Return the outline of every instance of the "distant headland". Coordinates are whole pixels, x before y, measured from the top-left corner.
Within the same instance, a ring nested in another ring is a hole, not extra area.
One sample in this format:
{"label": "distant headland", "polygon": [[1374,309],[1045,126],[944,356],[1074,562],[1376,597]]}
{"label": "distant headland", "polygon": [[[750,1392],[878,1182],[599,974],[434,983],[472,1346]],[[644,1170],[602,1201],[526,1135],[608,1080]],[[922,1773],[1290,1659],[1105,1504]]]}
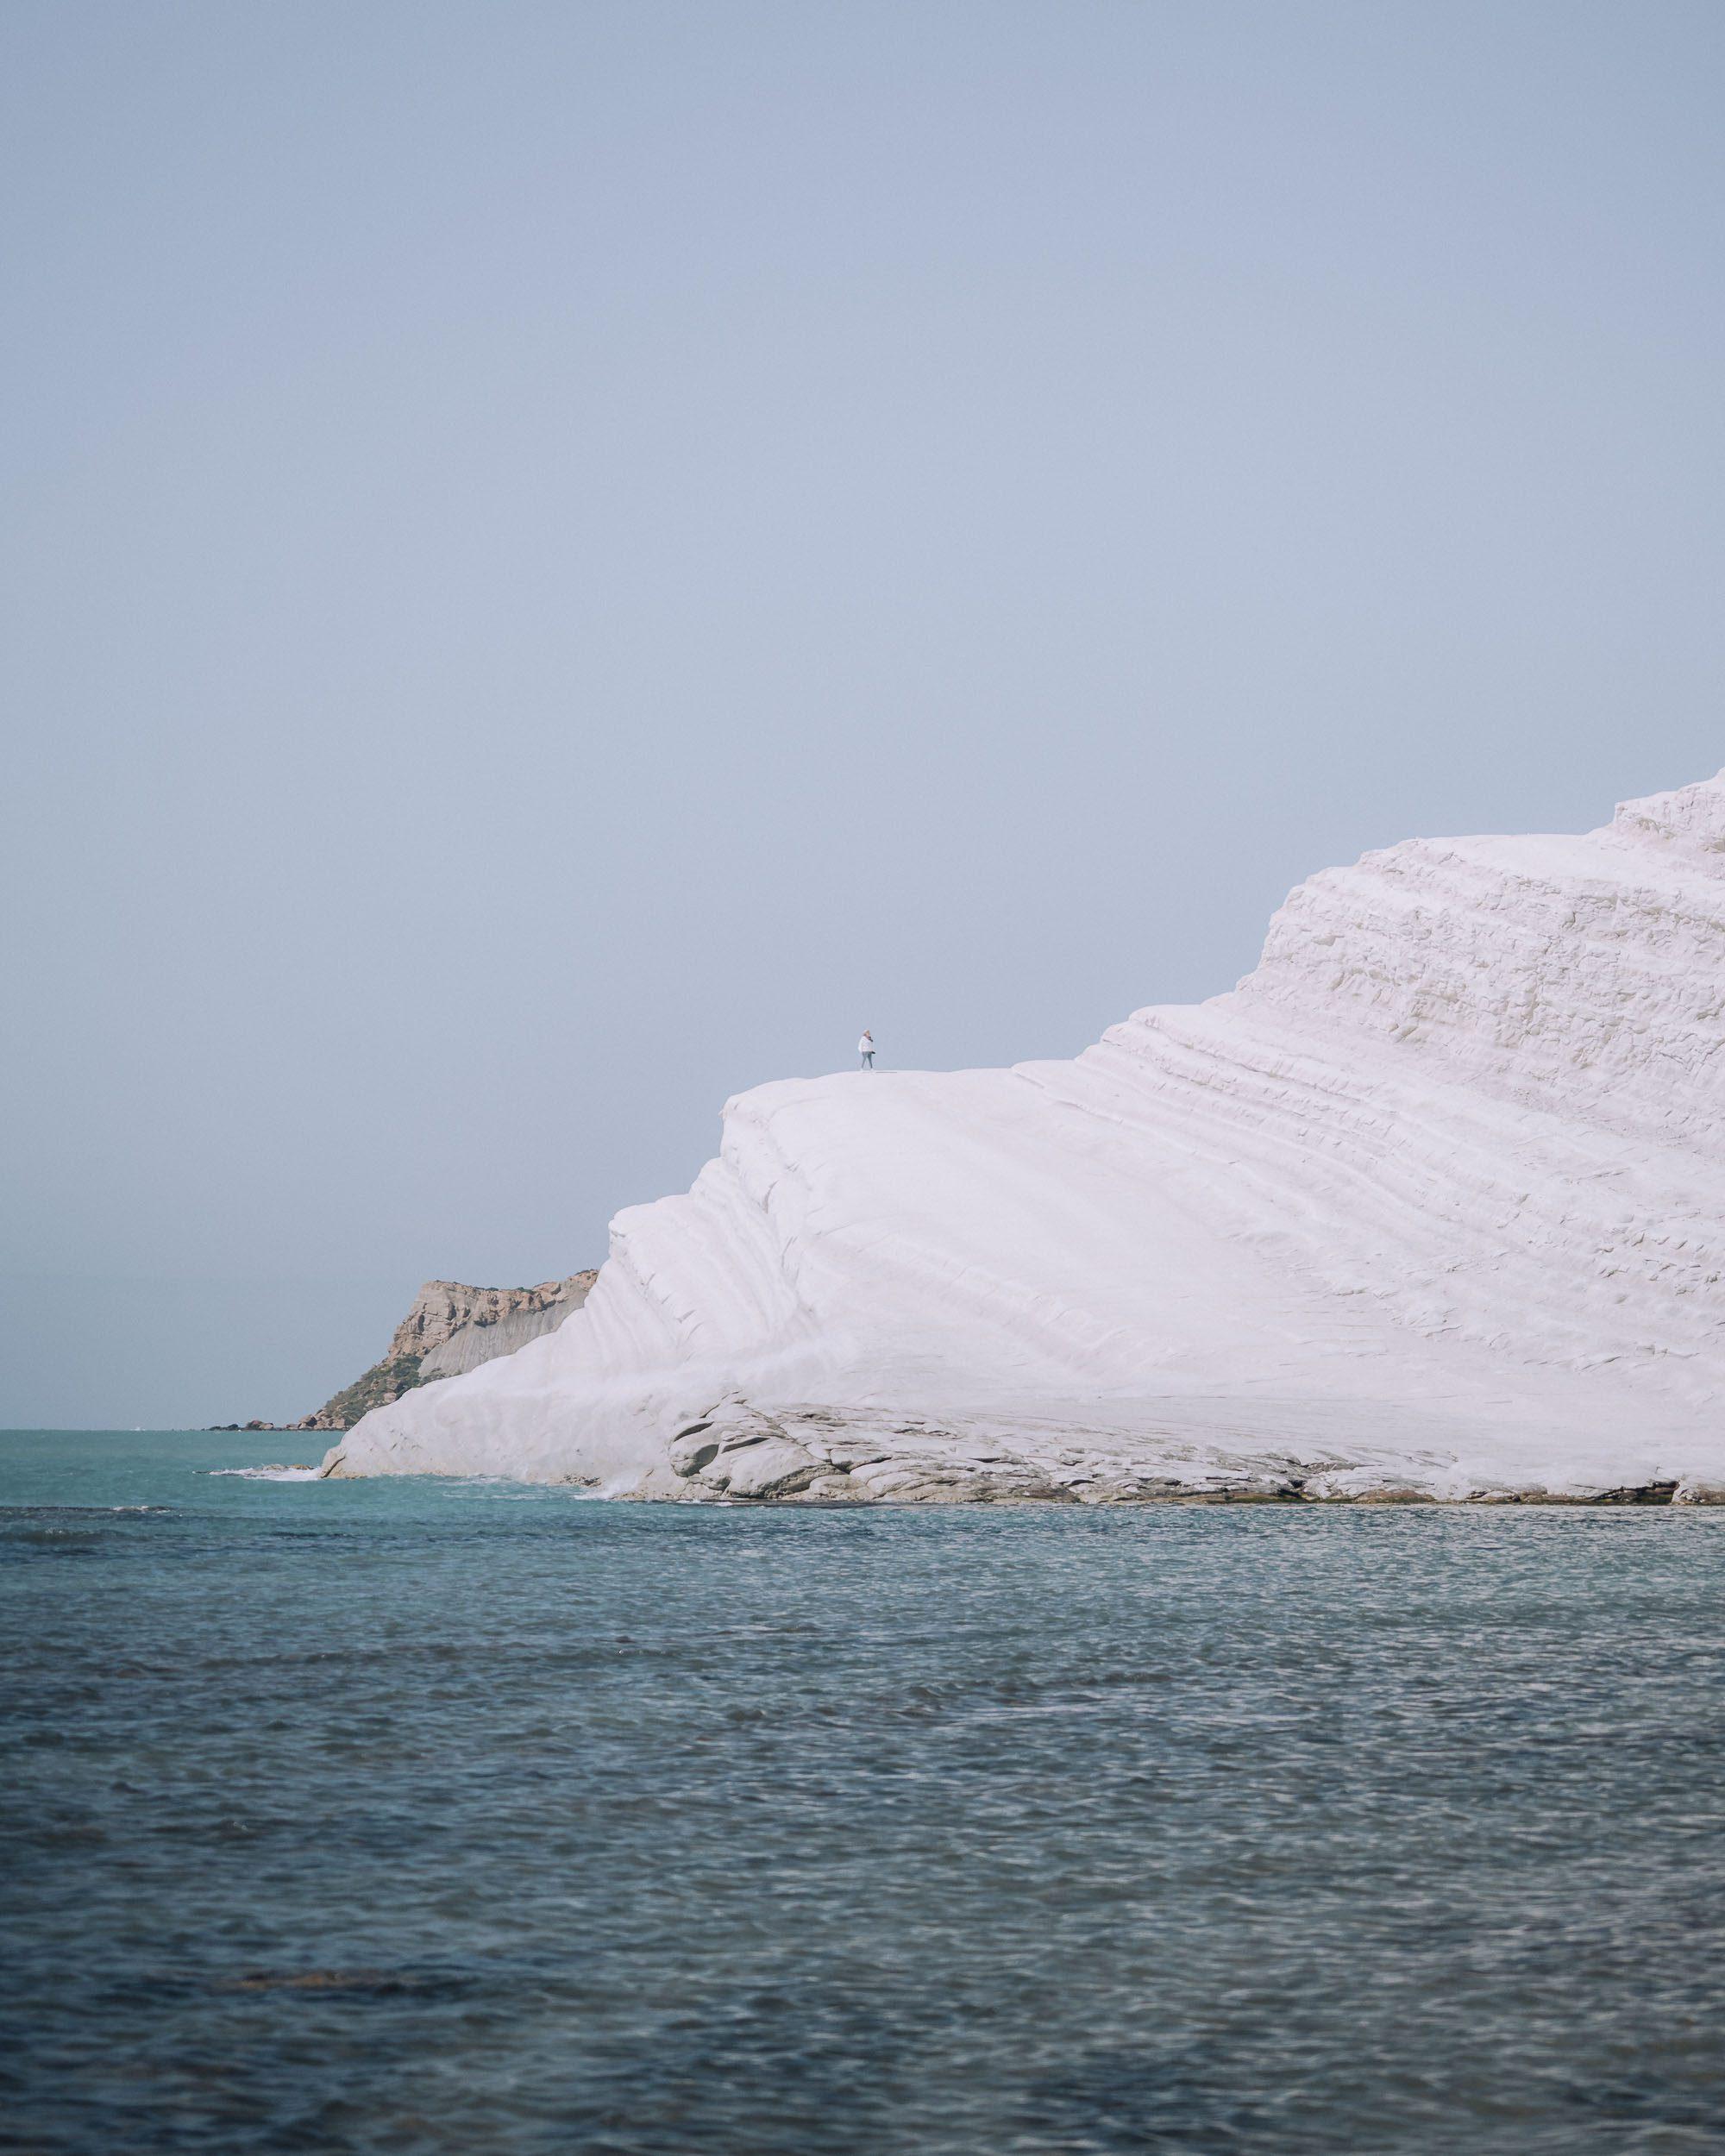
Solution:
{"label": "distant headland", "polygon": [[285,1426],[260,1420],[212,1426],[219,1430],[347,1432],[373,1408],[392,1404],[418,1386],[469,1371],[496,1357],[513,1353],[530,1340],[554,1329],[584,1303],[598,1274],[591,1269],[527,1288],[477,1287],[441,1279],[423,1282],[380,1358],[312,1413]]}

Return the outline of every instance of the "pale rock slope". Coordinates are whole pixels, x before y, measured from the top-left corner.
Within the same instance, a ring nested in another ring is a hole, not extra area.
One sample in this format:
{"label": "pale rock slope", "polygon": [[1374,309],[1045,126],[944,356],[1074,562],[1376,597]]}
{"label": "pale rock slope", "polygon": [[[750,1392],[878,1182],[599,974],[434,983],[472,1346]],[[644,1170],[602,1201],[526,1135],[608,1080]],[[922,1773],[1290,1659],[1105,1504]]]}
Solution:
{"label": "pale rock slope", "polygon": [[1275,916],[1258,968],[1233,992],[1197,1006],[1144,1009],[1074,1061],[959,1073],[857,1073],[764,1086],[727,1104],[722,1149],[687,1194],[622,1213],[586,1308],[519,1352],[378,1409],[330,1457],[331,1471],[474,1473],[580,1482],[619,1495],[738,1498],[1295,1496],[1721,1495],[1725,1470],[1725,777],[1621,807],[1609,827],[1585,835],[1411,841],[1314,877]]}

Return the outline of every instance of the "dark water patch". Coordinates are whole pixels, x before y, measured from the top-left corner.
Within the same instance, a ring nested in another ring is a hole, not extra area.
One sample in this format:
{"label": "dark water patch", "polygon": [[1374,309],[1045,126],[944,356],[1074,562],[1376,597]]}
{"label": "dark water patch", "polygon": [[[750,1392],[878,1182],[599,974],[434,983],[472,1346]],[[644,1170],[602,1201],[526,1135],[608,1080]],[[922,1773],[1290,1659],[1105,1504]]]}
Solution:
{"label": "dark water patch", "polygon": [[249,1970],[239,1975],[213,1980],[216,1989],[246,1992],[331,1993],[354,2001],[392,1998],[447,2000],[466,1997],[477,1987],[474,1977],[447,1971],[372,1969],[298,1969],[291,1970]]}
{"label": "dark water patch", "polygon": [[619,1507],[491,1484],[273,1482],[204,1472],[248,1462],[242,1438],[6,1439],[1,1533],[63,1526],[124,1563],[16,1562],[0,1576],[9,1771],[0,1789],[0,2078],[12,2146],[75,2156],[159,2150],[886,2156],[1048,2156],[1070,2151],[1226,2149],[1233,2156],[1538,2156],[1724,2147],[1725,1542],[1684,1508],[970,1507],[902,1513]]}

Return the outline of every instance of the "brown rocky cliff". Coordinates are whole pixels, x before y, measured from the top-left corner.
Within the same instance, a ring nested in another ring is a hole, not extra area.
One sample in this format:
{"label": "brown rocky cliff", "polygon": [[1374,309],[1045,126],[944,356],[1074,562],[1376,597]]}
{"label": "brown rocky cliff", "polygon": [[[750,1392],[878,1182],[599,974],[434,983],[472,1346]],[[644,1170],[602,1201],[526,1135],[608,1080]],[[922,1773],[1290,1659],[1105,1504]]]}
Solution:
{"label": "brown rocky cliff", "polygon": [[518,1288],[480,1288],[439,1279],[423,1285],[380,1362],[293,1428],[327,1431],[348,1430],[373,1407],[387,1404],[418,1385],[461,1373],[515,1351],[558,1325],[584,1303],[598,1274],[588,1269],[568,1277]]}

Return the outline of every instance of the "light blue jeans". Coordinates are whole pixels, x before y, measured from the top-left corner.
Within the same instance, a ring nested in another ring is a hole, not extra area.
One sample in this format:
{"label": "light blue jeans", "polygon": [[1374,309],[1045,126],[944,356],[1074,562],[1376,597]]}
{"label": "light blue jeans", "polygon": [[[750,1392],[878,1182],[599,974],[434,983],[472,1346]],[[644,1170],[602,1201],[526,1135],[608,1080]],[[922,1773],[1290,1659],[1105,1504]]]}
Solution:
{"label": "light blue jeans", "polygon": [[874,1066],[874,1050],[869,1050],[862,1053],[860,1068],[872,1069]]}

